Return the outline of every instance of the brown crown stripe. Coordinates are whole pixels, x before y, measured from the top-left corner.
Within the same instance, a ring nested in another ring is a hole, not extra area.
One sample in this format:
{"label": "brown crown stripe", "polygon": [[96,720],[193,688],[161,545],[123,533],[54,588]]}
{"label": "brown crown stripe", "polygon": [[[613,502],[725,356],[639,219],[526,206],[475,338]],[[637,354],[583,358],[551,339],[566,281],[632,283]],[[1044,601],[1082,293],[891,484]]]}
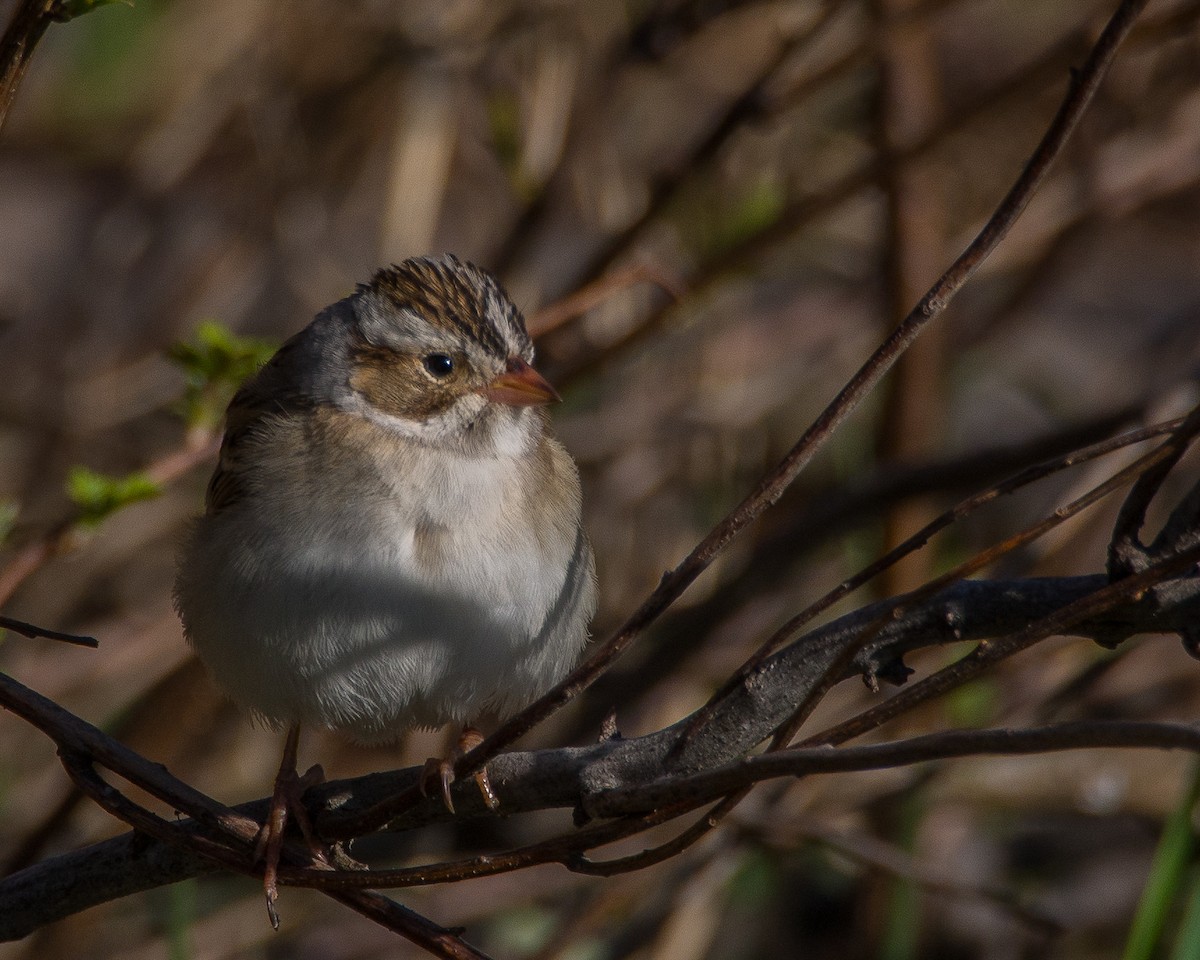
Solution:
{"label": "brown crown stripe", "polygon": [[[413,310],[431,324],[449,330],[454,330],[477,341],[501,358],[506,357],[507,349],[501,336],[486,319],[489,304],[497,301],[510,307],[490,277],[451,256],[444,263],[421,258],[409,260],[377,272],[368,287],[387,297],[400,308]],[[503,309],[503,315],[511,320],[514,309]]]}

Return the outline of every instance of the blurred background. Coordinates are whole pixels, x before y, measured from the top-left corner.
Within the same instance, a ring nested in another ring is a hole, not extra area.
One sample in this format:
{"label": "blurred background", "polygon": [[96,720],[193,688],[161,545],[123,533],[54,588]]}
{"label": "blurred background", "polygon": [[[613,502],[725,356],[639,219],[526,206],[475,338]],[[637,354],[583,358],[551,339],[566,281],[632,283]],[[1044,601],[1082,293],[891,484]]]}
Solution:
{"label": "blurred background", "polygon": [[[383,264],[418,253],[453,251],[497,272],[539,336],[539,367],[565,394],[554,427],[580,464],[603,598],[593,633],[602,639],[779,457],[980,227],[1030,154],[1116,0],[740,0],[290,0],[137,0],[49,28],[0,139],[0,607],[6,615],[100,638],[98,652],[6,635],[0,667],[226,803],[268,794],[282,742],[223,702],[186,650],[170,603],[174,548],[186,519],[201,509],[220,407],[255,359]],[[1200,338],[1200,2],[1153,0],[1046,185],[996,255],[798,483],[587,696],[525,739],[529,747],[593,741],[610,706],[626,737],[652,731],[689,713],[783,620],[941,509],[1021,466],[1133,425],[1177,415],[1196,401]],[[719,832],[677,859],[617,880],[577,876],[558,867],[402,893],[402,901],[502,958],[1099,958],[1119,955],[1162,827],[1190,775],[1180,756],[1108,752],[982,761],[810,780],[753,795]],[[254,881],[217,875],[96,908],[0,950],[0,958],[356,958],[417,956],[415,949],[312,891],[283,890],[281,933],[272,934]],[[889,733],[1079,717],[1193,718],[1200,703],[1200,671],[1173,638],[1142,637],[1114,652],[1059,638],[889,729]],[[0,860],[10,869],[124,830],[72,796],[49,741],[10,715],[0,715]],[[959,526],[838,611],[908,588],[1031,522],[1118,469],[1123,453],[1032,487]],[[995,576],[1100,572],[1118,498],[1003,562]],[[558,814],[427,830],[398,855],[403,863],[513,846],[565,828]],[[445,749],[440,734],[370,750],[310,733],[300,755],[335,778],[414,763]],[[813,729],[876,697],[852,682],[826,699]],[[926,672],[951,656],[935,650],[911,663]]]}

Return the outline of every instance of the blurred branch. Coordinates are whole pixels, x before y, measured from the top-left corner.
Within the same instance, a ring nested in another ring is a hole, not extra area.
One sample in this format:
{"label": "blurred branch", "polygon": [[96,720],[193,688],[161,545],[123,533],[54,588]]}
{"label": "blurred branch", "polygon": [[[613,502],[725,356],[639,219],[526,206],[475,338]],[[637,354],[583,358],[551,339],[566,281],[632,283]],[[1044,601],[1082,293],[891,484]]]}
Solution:
{"label": "blurred branch", "polygon": [[[772,223],[699,266],[686,281],[694,297],[733,272],[766,258],[777,245],[807,225],[879,183],[885,172],[881,157],[874,156],[821,189],[789,201]],[[1013,96],[1031,97],[1037,89],[1057,80],[1086,47],[1084,31],[1075,31],[1050,47],[1023,70],[981,94],[914,141],[894,151],[888,162],[907,165],[923,158],[971,122]],[[597,350],[583,341],[565,346],[553,345],[551,377],[559,386],[589,373],[639,343],[661,327],[674,315],[675,305],[666,304],[654,310],[616,340]],[[866,42],[847,51],[840,59],[804,79],[788,93],[759,108],[768,117],[790,108],[832,79],[861,63],[868,54]],[[1147,45],[1159,43],[1193,22],[1200,7],[1194,0],[1178,10],[1168,11],[1139,26],[1131,39]],[[926,7],[912,14],[919,17]]]}
{"label": "blurred branch", "polygon": [[[75,545],[77,529],[85,518],[83,510],[76,510],[35,539],[15,550],[0,569],[0,605],[6,603],[24,582],[53,558],[71,549]],[[221,439],[214,434],[206,434],[190,435],[181,446],[162,455],[147,466],[140,474],[157,486],[165,486],[176,481],[198,466],[215,458]]]}
{"label": "blurred branch", "polygon": [[0,41],[0,129],[2,129],[33,51],[48,26],[57,19],[55,13],[59,0],[22,0]]}
{"label": "blurred branch", "polygon": [[801,30],[785,38],[769,61],[764,65],[743,92],[733,99],[717,117],[706,134],[692,148],[690,153],[657,178],[649,187],[649,196],[641,213],[605,243],[580,272],[580,282],[588,282],[602,275],[631,245],[647,225],[661,215],[681,194],[684,187],[702,171],[708,168],[733,136],[755,120],[764,117],[768,86],[798,51],[808,44],[816,41],[844,4],[828,0],[814,20]]}
{"label": "blurred branch", "polygon": [[[589,284],[602,276],[647,224],[657,217],[679,192],[679,187],[707,165],[729,138],[749,120],[758,115],[763,93],[769,82],[803,45],[816,39],[839,7],[845,6],[844,0],[826,0],[822,8],[807,25],[782,38],[778,49],[741,94],[724,109],[689,153],[656,179],[649,189],[650,195],[642,212],[603,245],[574,275],[571,287]],[[493,269],[502,274],[508,270],[533,242],[540,222],[549,210],[553,179],[566,179],[568,150],[563,150],[557,170],[523,211],[490,260]],[[615,73],[656,33],[663,36],[664,17],[652,13],[635,25],[609,66],[605,80],[596,86],[606,96],[617,84]],[[705,21],[688,17],[687,32],[672,32],[671,45],[676,46]],[[668,13],[667,22],[675,19]]]}
{"label": "blurred branch", "polygon": [[[882,329],[891,329],[944,261],[947,229],[940,175],[929,163],[897,163],[896,154],[941,124],[944,112],[943,79],[931,26],[923,22],[898,23],[895,18],[913,6],[912,0],[871,0],[868,6],[872,20],[876,75],[870,139],[880,167],[880,185],[885,199],[882,252],[885,302],[880,315]],[[948,414],[945,383],[949,356],[947,327],[939,324],[903,356],[882,386],[884,393],[875,425],[876,459],[882,462],[910,462],[938,449]],[[886,512],[883,527],[884,547],[892,548],[936,512],[928,499],[911,499]],[[930,554],[910,552],[899,558],[882,574],[883,593],[898,593],[912,588],[931,575]]]}
{"label": "blurred branch", "polygon": [[0,40],[0,129],[2,129],[34,49],[51,23],[67,21],[103,6],[120,3],[132,6],[134,0],[22,0]]}
{"label": "blurred branch", "polygon": [[[910,880],[929,892],[938,892],[957,899],[976,900],[996,907],[1020,922],[1032,932],[1043,937],[1063,932],[1063,924],[1039,911],[1022,904],[1012,890],[989,886],[975,886],[964,884],[925,867],[906,851],[868,836],[854,836],[817,824],[804,824],[797,831],[799,837],[824,846],[851,860],[896,877]],[[769,833],[741,825],[741,830],[758,842],[775,848],[782,846]]]}
{"label": "blurred branch", "polygon": [[530,335],[536,339],[591,310],[618,292],[640,283],[652,283],[671,297],[673,302],[679,302],[686,294],[686,289],[681,279],[659,263],[635,263],[593,280],[569,295],[540,309],[530,316],[527,324]]}

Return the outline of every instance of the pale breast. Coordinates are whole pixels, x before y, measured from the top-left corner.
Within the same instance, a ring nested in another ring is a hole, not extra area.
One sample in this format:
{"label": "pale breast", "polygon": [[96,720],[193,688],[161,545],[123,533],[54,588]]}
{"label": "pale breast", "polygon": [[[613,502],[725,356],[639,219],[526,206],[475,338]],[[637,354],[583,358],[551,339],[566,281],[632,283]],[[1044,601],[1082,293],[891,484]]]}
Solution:
{"label": "pale breast", "polygon": [[[191,641],[230,695],[273,721],[317,723],[371,739],[393,735],[408,727],[468,719],[481,711],[509,712],[536,696],[567,671],[583,645],[595,598],[591,553],[579,528],[578,480],[566,452],[550,440],[544,463],[505,457],[457,463],[453,456],[422,457],[402,444],[367,443],[360,428],[325,422],[303,428],[322,431],[319,455],[279,456],[264,466],[245,505],[200,522],[179,578],[180,609]],[[275,437],[272,448],[293,450],[299,437]],[[279,424],[275,430],[299,430],[296,424]]]}

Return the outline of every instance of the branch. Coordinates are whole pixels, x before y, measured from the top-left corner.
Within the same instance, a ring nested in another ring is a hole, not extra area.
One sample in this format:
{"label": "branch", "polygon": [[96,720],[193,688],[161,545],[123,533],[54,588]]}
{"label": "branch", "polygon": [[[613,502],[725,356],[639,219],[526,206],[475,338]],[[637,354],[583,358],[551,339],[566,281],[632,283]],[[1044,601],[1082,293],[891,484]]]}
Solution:
{"label": "branch", "polygon": [[[201,872],[217,865],[250,875],[259,875],[255,843],[266,808],[264,801],[255,819],[227,808],[170,775],[163,765],[152,763],[40,695],[0,673],[0,703],[44,731],[56,741],[64,767],[76,785],[104,809],[135,827],[139,849],[151,838],[168,851],[188,851]],[[454,960],[489,960],[451,931],[382,896],[364,890],[341,890],[330,893],[335,899],[416,944],[433,955]],[[169,822],[134,802],[104,780],[93,766],[97,762],[195,819],[189,822]],[[285,862],[301,863],[313,873],[328,872],[329,867],[314,860],[299,844],[285,843],[283,851]],[[102,880],[86,869],[65,879],[77,892],[90,893]],[[20,909],[1,897],[9,911],[6,916],[20,915],[20,923],[26,920]],[[153,873],[153,862],[144,865]],[[30,928],[15,934],[22,937]]]}
{"label": "branch", "polygon": [[86,647],[95,648],[99,646],[98,641],[92,637],[61,632],[41,627],[5,616],[0,616],[0,629],[7,629],[29,638],[42,638],[56,640]]}
{"label": "branch", "polygon": [[[738,761],[783,722],[845,648],[895,604],[883,600],[816,629],[766,661],[740,688],[724,700],[709,722],[668,767],[667,759],[687,720],[635,740],[615,738],[591,746],[502,754],[489,762],[489,773],[507,816],[554,807],[593,811],[611,791],[658,781],[666,769],[679,778],[704,773]],[[0,881],[0,939],[14,939],[86,907],[211,871],[211,861],[188,849],[129,834],[47,860]],[[927,646],[996,637],[1021,628],[1106,587],[1108,578],[1100,576],[960,582],[886,625],[875,640],[857,655],[845,675],[901,677],[905,653]],[[1200,618],[1200,578],[1175,580],[1164,604],[1124,604],[1072,625],[1072,634],[1108,638],[1144,632],[1177,633]],[[415,785],[421,773],[417,767],[322,785],[308,792],[317,831],[328,840],[355,835],[347,829],[364,810]],[[123,777],[121,746],[51,703],[51,714],[34,722],[59,743],[77,723]],[[439,802],[428,802],[407,812],[393,828],[410,829],[451,818]],[[0,704],[28,718],[31,692],[0,674]],[[469,780],[455,798],[458,819],[491,816]],[[552,842],[558,845],[518,863],[545,862],[552,851],[563,863],[577,834]],[[264,799],[235,807],[230,813],[260,823],[268,802]],[[590,842],[639,827],[599,824],[607,831],[582,837]],[[501,870],[499,857],[487,857],[471,875]],[[182,839],[203,829],[193,820],[173,825]],[[695,804],[683,804],[661,813],[655,822],[684,813]],[[144,770],[163,770],[128,752]]]}
{"label": "branch", "polygon": [[855,771],[888,769],[956,757],[991,755],[1016,755],[1096,748],[1137,748],[1182,749],[1200,754],[1200,726],[1180,723],[1088,720],[1023,729],[959,730],[926,735],[893,742],[852,747],[806,747],[768,753],[688,777],[674,777],[612,789],[597,797],[592,806],[598,816],[614,817],[652,809],[666,802],[702,804],[766,779]]}

